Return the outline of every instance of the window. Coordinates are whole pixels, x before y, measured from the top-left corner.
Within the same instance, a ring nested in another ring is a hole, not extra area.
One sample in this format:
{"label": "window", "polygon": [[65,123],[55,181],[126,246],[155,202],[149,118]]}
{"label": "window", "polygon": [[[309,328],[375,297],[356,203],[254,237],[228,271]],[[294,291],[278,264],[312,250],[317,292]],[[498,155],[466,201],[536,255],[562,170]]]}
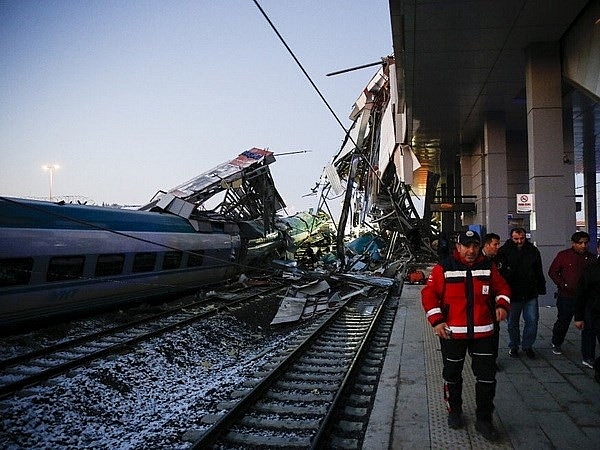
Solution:
{"label": "window", "polygon": [[77,255],[79,256],[68,256],[52,257],[49,263],[47,275],[47,281],[53,282],[54,281],[62,281],[80,278],[83,274],[85,258],[86,257]]}
{"label": "window", "polygon": [[203,258],[204,250],[196,250],[198,251],[190,252],[189,255],[187,265],[187,267],[194,267],[201,266],[203,263]]}
{"label": "window", "polygon": [[33,263],[33,258],[8,258],[6,259],[0,259],[0,287],[18,285],[24,285],[28,283],[30,279]]}
{"label": "window", "polygon": [[124,264],[125,256],[124,254],[102,254],[104,255],[99,255],[97,261],[95,269],[95,276],[98,277],[109,276],[114,275],[118,275],[122,273]]}
{"label": "window", "polygon": [[182,256],[182,252],[178,251],[169,251],[165,253],[163,262],[162,267],[163,270],[170,270],[179,268],[181,264]]}
{"label": "window", "polygon": [[136,253],[134,257],[132,272],[136,273],[143,272],[148,272],[154,270],[155,263],[156,259],[156,253],[146,252],[144,253]]}

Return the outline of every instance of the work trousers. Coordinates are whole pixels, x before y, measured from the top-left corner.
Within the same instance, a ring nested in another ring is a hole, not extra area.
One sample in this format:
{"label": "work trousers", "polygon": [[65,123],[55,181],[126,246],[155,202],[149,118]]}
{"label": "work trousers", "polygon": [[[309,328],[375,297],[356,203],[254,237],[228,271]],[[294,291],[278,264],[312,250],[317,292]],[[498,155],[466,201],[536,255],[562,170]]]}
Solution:
{"label": "work trousers", "polygon": [[584,324],[585,324],[584,328],[581,332],[581,346],[582,358],[587,361],[596,359],[595,352],[596,354],[596,338],[600,343],[600,336],[597,331],[598,325],[592,317],[590,308],[587,308],[585,312]]}
{"label": "work trousers", "polygon": [[495,348],[496,342],[493,335],[485,338],[473,339],[440,339],[443,364],[444,396],[449,411],[462,411],[462,387],[463,381],[462,374],[467,350],[471,358],[471,368],[476,380],[475,388],[476,410],[477,419],[487,421],[491,420],[494,408],[496,364]]}
{"label": "work trousers", "polygon": [[[557,319],[553,327],[552,340],[552,344],[560,347],[563,343],[574,315],[574,305],[575,299],[566,297],[557,297]],[[586,310],[585,315],[585,326],[581,333],[581,351],[583,360],[595,360],[595,349],[596,337],[592,326],[588,326],[591,322],[590,310]]]}

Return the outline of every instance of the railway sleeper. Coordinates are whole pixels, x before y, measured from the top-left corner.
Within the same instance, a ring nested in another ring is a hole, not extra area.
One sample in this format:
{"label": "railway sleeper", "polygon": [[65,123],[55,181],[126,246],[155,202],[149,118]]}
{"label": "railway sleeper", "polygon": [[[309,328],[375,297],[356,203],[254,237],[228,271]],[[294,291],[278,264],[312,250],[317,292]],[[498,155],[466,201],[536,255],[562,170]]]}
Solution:
{"label": "railway sleeper", "polygon": [[272,374],[272,370],[267,370],[266,368],[262,368],[255,371],[250,375],[247,376],[249,377],[259,379],[261,379],[266,378],[271,372]]}
{"label": "railway sleeper", "polygon": [[326,333],[321,337],[319,342],[316,342],[313,346],[313,351],[328,351],[343,350],[347,347],[353,346],[360,342],[365,333],[361,329],[359,332],[353,333]]}
{"label": "railway sleeper", "polygon": [[42,372],[44,368],[35,366],[27,365],[21,365],[17,366],[6,368],[4,372],[5,372],[8,378],[13,377],[13,382],[15,378],[21,378],[27,376],[34,375]]}
{"label": "railway sleeper", "polygon": [[339,336],[350,335],[359,333],[363,330],[369,326],[369,322],[371,321],[371,317],[366,318],[362,316],[358,318],[354,317],[347,317],[345,321],[333,324],[332,326],[325,331],[325,334],[329,336]]}
{"label": "railway sleeper", "polygon": [[361,447],[361,442],[357,439],[342,437],[333,435],[330,439],[331,448],[334,448],[342,450],[359,450]]}
{"label": "railway sleeper", "polygon": [[[370,346],[371,346],[373,350],[378,349],[385,349],[387,346],[389,342],[389,333],[377,333],[371,338],[370,342]],[[386,325],[379,324],[379,328]]]}
{"label": "railway sleeper", "polygon": [[336,340],[339,338],[345,339],[348,338],[355,338],[360,336],[366,328],[368,328],[369,323],[359,324],[354,324],[334,327],[327,330],[324,334],[328,339],[332,339]]}
{"label": "railway sleeper", "polygon": [[267,394],[267,398],[282,401],[296,401],[300,398],[304,401],[308,402],[317,401],[332,402],[335,395],[335,391],[322,391],[318,393],[314,393],[313,391],[282,390],[276,390],[270,389]]}
{"label": "railway sleeper", "polygon": [[347,399],[346,403],[353,406],[360,407],[368,408],[371,404],[372,400],[372,396],[370,395],[356,394],[351,393]]}
{"label": "railway sleeper", "polygon": [[239,400],[223,400],[225,401],[221,401],[216,404],[216,408],[221,411],[228,411],[234,408],[239,402]]}
{"label": "railway sleeper", "polygon": [[363,373],[367,375],[379,376],[382,366],[382,361],[380,361],[380,364],[376,365],[365,365],[361,366],[361,373]]}
{"label": "railway sleeper", "polygon": [[346,435],[351,435],[355,436],[361,434],[362,434],[365,424],[363,421],[349,420],[342,419],[337,422],[336,427],[337,431]]}
{"label": "railway sleeper", "polygon": [[277,360],[272,361],[268,362],[261,366],[261,370],[266,370],[270,371],[275,369],[276,368],[277,368],[280,363],[280,361],[284,359],[285,358],[277,358]]}
{"label": "railway sleeper", "polygon": [[369,354],[365,357],[363,361],[363,365],[367,367],[378,367],[383,365],[384,359],[384,353],[377,352],[376,354],[382,356],[379,356],[375,357],[375,354],[369,352]]}
{"label": "railway sleeper", "polygon": [[275,417],[272,415],[253,415],[245,415],[240,421],[240,425],[250,428],[268,429],[275,430],[297,432],[301,433],[313,431],[318,429],[320,421],[319,419],[312,419],[292,417]]}
{"label": "railway sleeper", "polygon": [[254,409],[262,413],[270,413],[282,415],[293,415],[316,416],[324,416],[327,412],[330,404],[326,402],[320,402],[320,405],[315,402],[308,403],[296,402],[294,403],[290,402],[282,403],[266,402],[262,401],[257,403],[254,407]]}
{"label": "railway sleeper", "polygon": [[[239,431],[229,431],[225,437],[228,442],[244,446],[243,448],[254,446],[255,447],[280,449],[283,448],[287,448],[291,449],[295,448],[302,449],[310,447],[311,435],[307,436],[289,435],[281,434],[282,435],[271,434],[267,435],[263,434],[250,434]],[[216,448],[220,448],[217,444]]]}
{"label": "railway sleeper", "polygon": [[371,384],[356,384],[352,388],[354,393],[358,393],[362,395],[373,395],[376,391],[376,386],[375,386]]}
{"label": "railway sleeper", "polygon": [[378,379],[378,375],[366,374],[361,371],[357,376],[356,381],[357,383],[362,384],[369,384],[373,385],[377,384]]}
{"label": "railway sleeper", "polygon": [[347,370],[347,365],[345,366],[336,364],[334,365],[327,365],[305,364],[298,364],[294,365],[294,370],[305,373],[332,374],[344,374]]}
{"label": "railway sleeper", "polygon": [[243,380],[242,386],[245,388],[253,388],[259,384],[262,380],[262,378],[247,378]]}
{"label": "railway sleeper", "polygon": [[379,348],[374,348],[369,351],[369,355],[371,358],[376,357],[380,359],[383,359],[384,355],[385,355],[386,349],[383,347]]}
{"label": "railway sleeper", "polygon": [[[223,414],[219,414],[209,413],[203,415],[200,421],[203,424],[207,425],[211,425],[219,421],[223,416]],[[204,431],[200,433],[204,435]]]}
{"label": "railway sleeper", "polygon": [[231,392],[229,395],[231,398],[242,398],[246,396],[251,390],[250,388],[245,388],[247,389],[236,389],[232,391]]}
{"label": "railway sleeper", "polygon": [[[295,381],[318,382],[325,382],[329,381],[334,382],[337,380],[331,380],[331,374],[324,373],[310,372],[311,373],[303,372],[294,372],[290,373],[285,373],[283,380],[288,381]],[[346,371],[337,372],[338,377],[337,377],[340,381]]]}
{"label": "railway sleeper", "polygon": [[298,381],[294,380],[281,380],[276,383],[276,388],[280,390],[284,389],[295,390],[301,390],[310,392],[317,393],[321,391],[331,391],[336,392],[339,388],[339,383],[332,383],[322,382],[318,383],[314,382],[304,382],[301,380]]}
{"label": "railway sleeper", "polygon": [[306,356],[302,357],[298,360],[298,364],[314,365],[319,366],[323,365],[334,366],[346,366],[350,360],[350,358],[346,359],[341,359],[338,357],[327,357],[322,355]]}
{"label": "railway sleeper", "polygon": [[367,407],[362,407],[346,406],[344,409],[343,413],[345,417],[350,418],[354,418],[358,419],[365,418],[369,412],[369,408]]}
{"label": "railway sleeper", "polygon": [[31,366],[39,367],[43,369],[56,366],[57,365],[65,362],[64,360],[60,360],[52,359],[45,357],[46,358],[41,358],[33,360],[32,360],[26,365]]}

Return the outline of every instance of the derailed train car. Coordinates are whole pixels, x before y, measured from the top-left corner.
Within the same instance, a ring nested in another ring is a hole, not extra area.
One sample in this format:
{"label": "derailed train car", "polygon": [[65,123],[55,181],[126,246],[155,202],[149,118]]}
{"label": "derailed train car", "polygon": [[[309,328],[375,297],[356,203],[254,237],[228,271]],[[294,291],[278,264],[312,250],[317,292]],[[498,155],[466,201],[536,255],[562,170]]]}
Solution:
{"label": "derailed train car", "polygon": [[[271,151],[253,148],[184,184],[158,195],[147,205],[139,210],[131,210],[0,197],[0,332],[11,330],[23,325],[68,315],[72,316],[122,304],[143,301],[172,294],[182,294],[209,285],[215,285],[234,278],[258,261],[281,249],[287,240],[275,229],[275,212],[285,205],[274,187],[267,165],[274,161]],[[214,209],[207,209],[205,203],[216,194],[225,192],[224,199]],[[250,233],[248,223],[261,223]]]}
{"label": "derailed train car", "polygon": [[63,204],[11,198],[0,198],[0,328],[10,330],[24,323],[44,321],[59,316],[80,314],[118,304],[134,302],[172,294],[180,294],[236,275],[242,254],[239,227],[235,222],[207,216],[190,220],[171,214],[68,204]]}

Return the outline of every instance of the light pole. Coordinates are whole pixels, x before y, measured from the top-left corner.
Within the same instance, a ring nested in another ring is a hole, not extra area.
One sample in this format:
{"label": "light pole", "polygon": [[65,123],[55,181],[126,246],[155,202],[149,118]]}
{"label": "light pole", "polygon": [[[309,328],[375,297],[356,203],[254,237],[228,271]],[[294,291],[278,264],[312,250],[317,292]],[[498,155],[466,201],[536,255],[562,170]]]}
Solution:
{"label": "light pole", "polygon": [[42,169],[49,172],[49,201],[52,201],[52,195],[53,179],[53,175],[54,171],[60,167],[58,164],[47,164],[42,166]]}

